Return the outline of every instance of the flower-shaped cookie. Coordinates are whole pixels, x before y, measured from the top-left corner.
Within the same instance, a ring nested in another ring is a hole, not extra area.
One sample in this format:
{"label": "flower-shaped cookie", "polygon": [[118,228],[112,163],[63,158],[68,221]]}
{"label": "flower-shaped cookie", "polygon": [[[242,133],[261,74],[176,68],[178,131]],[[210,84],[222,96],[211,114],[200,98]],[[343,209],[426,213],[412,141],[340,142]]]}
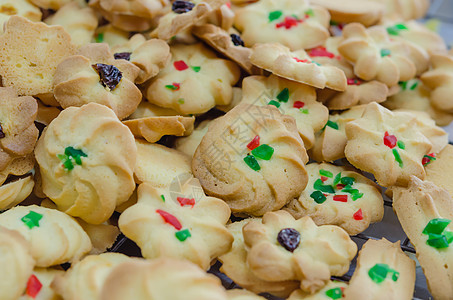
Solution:
{"label": "flower-shaped cookie", "polygon": [[32,205],[30,206],[17,206],[0,214],[0,225],[10,229],[18,231],[31,245],[31,253],[36,262],[36,266],[41,267],[47,267],[64,263],[77,261],[91,250],[92,245],[88,236],[79,224],[72,218],[66,214],[57,210]]}
{"label": "flower-shaped cookie", "polygon": [[160,106],[173,109],[182,114],[197,114],[205,112],[217,105],[225,105],[231,102],[233,95],[232,87],[239,80],[240,70],[233,62],[218,58],[213,52],[200,43],[192,45],[176,45],[171,47],[172,59],[171,63],[160,72],[156,77],[151,80],[150,84],[146,87],[145,94],[146,99],[150,102]]}
{"label": "flower-shaped cookie", "polygon": [[233,109],[224,116],[211,122],[208,130],[196,151],[192,163],[192,169],[194,174],[200,181],[205,191],[210,195],[219,197],[228,203],[233,212],[260,216],[269,211],[277,210],[284,206],[287,202],[299,196],[306,185],[308,177],[305,168],[305,164],[308,160],[303,142],[298,132],[294,118],[281,114],[275,106],[256,106],[248,104],[240,104]]}
{"label": "flower-shaped cookie", "polygon": [[155,39],[147,40],[142,34],[133,35],[128,42],[124,44],[118,45],[112,48],[112,52],[114,52],[114,57],[117,59],[125,59],[136,65],[141,71],[135,81],[138,85],[157,75],[161,69],[167,65],[170,59],[170,49],[167,43],[161,40]]}
{"label": "flower-shaped cookie", "polygon": [[234,24],[241,33],[246,46],[250,47],[258,43],[280,43],[292,50],[296,50],[315,47],[320,45],[328,38],[329,34],[327,29],[329,22],[329,14],[327,10],[318,6],[311,6],[308,0],[262,0],[256,3],[250,4],[236,11],[235,21]]}
{"label": "flower-shaped cookie", "polygon": [[159,21],[157,28],[152,32],[152,36],[154,36],[164,40],[167,40],[205,19],[211,14],[227,2],[226,0],[178,0],[172,2],[171,8]]}
{"label": "flower-shaped cookie", "polygon": [[303,291],[313,293],[325,286],[329,281],[331,276],[341,276],[348,271],[350,262],[354,257],[357,251],[357,247],[344,230],[337,226],[329,225],[317,226],[309,216],[296,220],[286,211],[267,212],[261,221],[253,220],[243,227],[244,242],[248,249],[247,262],[251,270],[258,278],[269,281],[296,280],[301,281],[300,286]]}
{"label": "flower-shaped cookie", "polygon": [[232,223],[227,226],[228,230],[234,237],[232,248],[229,252],[219,257],[219,260],[222,264],[220,270],[240,286],[256,293],[269,293],[278,297],[286,298],[293,291],[299,287],[299,281],[265,281],[255,276],[250,269],[247,263],[247,250],[244,244],[244,239],[242,231],[243,227],[252,219],[245,219],[241,221]]}
{"label": "flower-shaped cookie", "polygon": [[4,171],[15,158],[23,157],[33,152],[39,133],[34,123],[38,110],[38,105],[36,100],[32,97],[28,96],[18,97],[14,87],[0,87],[0,171]]}
{"label": "flower-shaped cookie", "polygon": [[13,15],[17,15],[22,16],[34,22],[37,22],[41,21],[42,14],[39,8],[32,4],[27,0],[2,0],[0,8],[0,32],[4,31],[3,30],[3,24]]}
{"label": "flower-shaped cookie", "polygon": [[359,254],[357,261],[357,266],[352,277],[349,282],[349,286],[345,290],[344,295],[345,299],[359,299],[364,298],[372,300],[385,299],[413,299],[415,280],[415,261],[410,258],[401,250],[400,241],[392,243],[384,238],[380,240],[369,239],[363,246]]}
{"label": "flower-shaped cookie", "polygon": [[13,16],[4,24],[4,31],[0,38],[0,46],[2,50],[2,57],[0,60],[0,72],[3,86],[13,86],[17,90],[19,95],[34,95],[51,93],[53,89],[52,82],[58,64],[65,58],[70,55],[74,54],[75,48],[71,42],[71,37],[62,27],[56,26],[49,26],[41,22],[34,23],[25,18],[18,16]]}
{"label": "flower-shaped cookie", "polygon": [[70,34],[72,42],[79,47],[84,45],[90,43],[95,30],[98,25],[98,19],[95,11],[91,8],[84,6],[80,6],[75,0],[63,6],[54,14],[46,19],[45,23],[49,25],[61,25]]}
{"label": "flower-shaped cookie", "polygon": [[370,80],[375,79],[384,83],[390,86],[396,85],[399,81],[406,81],[412,79],[415,75],[425,71],[428,66],[428,56],[426,52],[410,43],[400,40],[401,41],[392,40],[384,27],[374,27],[367,29],[362,25],[358,23],[353,23],[344,27],[343,32],[344,39],[339,45],[338,50],[345,59],[354,64],[354,73],[360,78],[364,80]]}
{"label": "flower-shaped cookie", "polygon": [[65,273],[55,277],[51,285],[53,290],[54,290],[66,300],[87,299],[99,299],[102,287],[108,274],[113,268],[122,263],[131,260],[128,256],[118,253],[105,253],[98,255],[91,255],[72,265],[70,269]]}
{"label": "flower-shaped cookie", "polygon": [[355,106],[348,110],[343,112],[340,114],[330,115],[326,126],[315,134],[315,142],[313,146],[309,151],[309,157],[319,162],[325,161],[327,162],[331,162],[345,157],[344,151],[347,141],[345,126],[348,122],[361,117],[365,109],[365,105],[358,105],[360,106]]}
{"label": "flower-shaped cookie", "polygon": [[277,107],[282,114],[292,116],[296,121],[297,128],[307,150],[311,148],[315,140],[314,133],[322,129],[325,125],[328,119],[328,109],[316,100],[316,92],[313,87],[273,75],[269,77],[259,76],[249,76],[244,79],[242,85],[242,102],[260,106],[273,105]]}
{"label": "flower-shaped cookie", "polygon": [[223,55],[234,61],[244,70],[249,74],[257,73],[258,72],[257,68],[252,65],[249,58],[252,53],[251,48],[245,47],[244,42],[238,33],[230,33],[217,26],[210,24],[205,24],[198,26],[193,26],[192,32],[194,35],[201,39]]}
{"label": "flower-shaped cookie", "polygon": [[73,107],[63,110],[60,114],[47,128],[38,141],[35,151],[35,156],[40,168],[43,192],[56,204],[58,208],[70,215],[79,217],[89,223],[99,224],[107,220],[112,214],[116,206],[127,200],[135,188],[135,184],[133,176],[137,150],[133,136],[129,129],[121,123],[111,109],[99,104],[91,103],[78,108]]}
{"label": "flower-shaped cookie", "polygon": [[138,300],[161,299],[209,300],[227,300],[228,298],[219,278],[202,270],[197,266],[187,261],[164,258],[152,260],[141,260],[135,259],[116,266],[110,273],[106,279],[101,292],[100,300],[118,300],[131,299]]}
{"label": "flower-shaped cookie", "polygon": [[172,184],[174,180],[180,177],[192,177],[191,164],[191,157],[174,149],[158,144],[152,144],[140,139],[136,139],[137,153],[137,158],[136,165],[134,169],[134,175],[136,183],[140,184],[145,182],[157,188],[166,188]]}
{"label": "flower-shaped cookie", "polygon": [[121,215],[119,221],[120,230],[140,247],[142,255],[149,259],[161,257],[168,257],[188,260],[196,264],[201,268],[207,270],[212,260],[230,250],[233,238],[225,226],[230,216],[230,210],[227,204],[218,198],[205,196],[198,180],[191,176],[181,182],[177,181],[165,189],[157,189],[146,183],[139,186],[138,191],[138,203],[127,209]]}
{"label": "flower-shaped cookie", "polygon": [[344,91],[347,85],[346,77],[343,71],[336,67],[321,65],[310,58],[304,50],[299,50],[292,53],[289,48],[277,43],[269,44],[258,44],[253,47],[253,52],[250,58],[252,64],[271,72],[281,77],[296,81],[321,89],[327,87],[334,90],[340,91]]}
{"label": "flower-shaped cookie", "polygon": [[67,58],[58,65],[53,81],[54,87],[54,96],[63,108],[74,106],[81,106],[85,104],[93,102],[105,105],[111,108],[121,120],[134,112],[141,100],[142,95],[139,89],[135,86],[134,81],[139,72],[139,68],[124,59],[115,60],[107,44],[89,44],[79,49],[79,54]]}
{"label": "flower-shaped cookie", "polygon": [[336,166],[325,163],[319,164],[313,163],[306,166],[309,177],[309,181],[307,187],[302,193],[299,199],[294,199],[284,208],[291,213],[295,218],[300,218],[304,216],[310,216],[317,225],[323,225],[327,224],[340,226],[351,235],[354,235],[364,231],[371,223],[379,222],[382,218],[384,213],[383,200],[380,191],[373,182],[360,174],[344,167]]}
{"label": "flower-shaped cookie", "polygon": [[333,300],[340,299],[344,296],[344,292],[348,285],[346,282],[336,281],[331,281],[320,290],[314,294],[308,293],[301,290],[300,289],[293,292],[287,300]]}
{"label": "flower-shaped cookie", "polygon": [[449,299],[453,297],[453,290],[452,263],[453,253],[450,248],[453,247],[451,238],[453,230],[451,222],[453,219],[453,198],[446,190],[429,181],[423,181],[412,175],[407,188],[398,187],[393,189],[393,207],[404,230],[416,250],[417,259],[420,264],[427,279],[427,284],[431,294],[434,299]]}
{"label": "flower-shaped cookie", "polygon": [[30,244],[17,232],[0,226],[0,265],[3,272],[0,272],[0,298],[7,300],[16,300],[22,295],[27,285],[27,281],[32,273],[35,262],[31,255]]}
{"label": "flower-shaped cookie", "polygon": [[8,182],[0,186],[0,210],[5,210],[10,208],[18,204],[26,199],[30,195],[33,190],[34,184],[33,177],[31,174],[23,178],[20,178],[11,182]]}
{"label": "flower-shaped cookie", "polygon": [[406,185],[411,175],[414,175],[422,179],[425,177],[425,171],[422,164],[422,159],[426,154],[431,153],[433,146],[428,137],[423,135],[418,127],[416,115],[404,112],[392,112],[375,103],[367,104],[367,106],[361,118],[351,121],[346,124],[346,133],[348,140],[345,150],[346,157],[350,163],[359,169],[372,173],[380,185],[387,187],[393,185]]}
{"label": "flower-shaped cookie", "polygon": [[453,113],[453,101],[451,97],[453,90],[453,55],[433,55],[431,58],[432,69],[421,76],[422,82],[432,90],[430,98],[432,105],[438,109],[446,112]]}

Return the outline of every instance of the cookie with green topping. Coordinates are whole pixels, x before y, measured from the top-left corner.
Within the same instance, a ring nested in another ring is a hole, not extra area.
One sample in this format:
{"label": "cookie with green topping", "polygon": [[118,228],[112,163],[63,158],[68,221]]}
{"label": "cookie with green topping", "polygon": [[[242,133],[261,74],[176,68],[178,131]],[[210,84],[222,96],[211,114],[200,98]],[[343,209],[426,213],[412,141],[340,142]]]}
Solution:
{"label": "cookie with green topping", "polygon": [[329,14],[327,10],[318,6],[313,6],[306,0],[262,0],[239,9],[236,12],[234,25],[240,32],[246,46],[251,47],[256,44],[261,43],[280,43],[292,50],[307,49],[321,45],[329,36],[327,28],[329,24]]}
{"label": "cookie with green topping", "polygon": [[248,249],[247,262],[254,275],[263,280],[273,281],[296,280],[300,281],[300,288],[306,292],[313,293],[323,288],[329,281],[331,276],[341,276],[348,271],[350,262],[354,257],[357,251],[357,246],[342,228],[332,225],[323,225],[318,227],[309,216],[296,220],[286,211],[267,212],[261,220],[253,220],[244,226],[243,231],[245,245]]}
{"label": "cookie with green topping", "polygon": [[300,289],[293,292],[287,300],[333,300],[342,299],[344,296],[344,292],[348,285],[346,282],[334,281],[330,281],[327,285],[317,292],[313,294],[308,293],[301,290]]}
{"label": "cookie with green topping", "polygon": [[146,182],[138,187],[138,202],[122,213],[119,220],[119,229],[139,246],[144,257],[150,259],[164,257],[189,260],[204,270],[208,269],[212,260],[225,253],[231,248],[233,238],[225,226],[230,216],[230,209],[225,202],[217,198],[206,196],[197,179],[189,176],[174,181],[169,187],[163,189],[155,188]]}
{"label": "cookie with green topping", "polygon": [[393,244],[384,238],[380,240],[368,240],[363,246],[359,254],[357,262],[357,266],[347,288],[345,289],[344,294],[345,299],[358,299],[363,298],[376,300],[379,299],[401,299],[409,300],[413,298],[415,283],[415,262],[404,253],[400,247],[400,240]]}
{"label": "cookie with green topping", "polygon": [[239,80],[240,70],[238,66],[231,61],[219,58],[209,49],[201,43],[191,45],[186,45],[178,44],[171,47],[172,58],[171,63],[161,70],[159,74],[151,80],[144,90],[144,94],[147,100],[152,103],[165,108],[171,108],[181,114],[198,114],[206,112],[217,105],[227,105],[233,100],[233,90],[232,86]]}
{"label": "cookie with green topping", "polygon": [[92,103],[79,107],[71,107],[62,111],[57,118],[52,121],[40,138],[35,149],[35,156],[39,166],[42,179],[42,190],[57,206],[61,210],[72,216],[81,218],[89,223],[100,224],[107,220],[112,214],[116,206],[127,200],[135,188],[133,172],[135,166],[137,151],[133,135],[127,127],[120,122],[112,110],[100,104]]}
{"label": "cookie with green topping", "polygon": [[282,114],[290,116],[294,118],[300,135],[304,142],[306,149],[310,149],[314,142],[314,133],[322,129],[325,125],[328,119],[328,109],[316,100],[316,93],[315,88],[304,84],[289,80],[273,75],[268,77],[262,76],[249,76],[244,79],[242,85],[242,103],[265,106],[270,105],[276,106]]}
{"label": "cookie with green topping", "polygon": [[299,218],[306,216],[310,216],[317,225],[323,225],[327,224],[339,226],[345,230],[351,235],[354,235],[364,231],[370,224],[381,221],[384,213],[383,201],[381,193],[377,185],[362,175],[345,167],[337,166],[325,163],[318,164],[313,163],[306,166],[309,177],[309,181],[307,187],[298,199],[293,200],[285,206],[285,210],[291,213],[294,217]]}

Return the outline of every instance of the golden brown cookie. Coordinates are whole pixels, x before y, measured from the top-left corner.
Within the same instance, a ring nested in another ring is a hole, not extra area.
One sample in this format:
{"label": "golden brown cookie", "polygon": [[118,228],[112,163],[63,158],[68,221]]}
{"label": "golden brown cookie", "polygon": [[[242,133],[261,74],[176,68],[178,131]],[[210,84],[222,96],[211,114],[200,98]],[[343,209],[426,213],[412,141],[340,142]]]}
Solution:
{"label": "golden brown cookie", "polygon": [[35,122],[37,122],[41,124],[48,125],[58,116],[61,111],[61,109],[56,107],[51,106],[47,106],[40,101],[39,100],[37,101],[38,105],[38,111]]}
{"label": "golden brown cookie", "polygon": [[127,61],[122,59],[116,60],[113,56],[107,44],[88,44],[78,50],[78,55],[71,56],[62,61],[58,66],[53,81],[55,97],[63,108],[74,106],[81,106],[88,103],[97,103],[105,105],[112,109],[121,120],[133,113],[142,99],[142,95],[139,89],[135,86],[134,82],[139,72],[139,68]]}
{"label": "golden brown cookie", "polygon": [[170,49],[167,43],[161,40],[155,39],[147,40],[142,34],[136,34],[131,37],[127,43],[112,47],[112,52],[114,53],[114,57],[118,59],[126,59],[141,69],[138,76],[135,80],[136,84],[141,84],[158,74],[160,70],[166,66],[170,60]]}
{"label": "golden brown cookie", "polygon": [[41,22],[37,23],[32,22],[25,18],[18,16],[13,16],[4,24],[4,32],[0,37],[0,48],[3,53],[0,63],[0,74],[2,77],[2,84],[9,87],[14,86],[19,95],[32,95],[51,93],[53,90],[52,81],[58,64],[66,57],[74,54],[75,48],[71,42],[71,36],[60,26],[49,26]]}
{"label": "golden brown cookie", "polygon": [[32,97],[28,96],[18,97],[16,90],[12,87],[0,87],[0,171],[5,170],[14,159],[26,156],[33,152],[39,133],[34,123],[38,112],[38,105],[36,100]]}
{"label": "golden brown cookie", "polygon": [[343,91],[345,90],[347,82],[344,72],[336,67],[320,65],[309,57],[307,53],[303,50],[291,52],[289,48],[277,43],[270,44],[258,44],[253,47],[253,52],[250,58],[252,64],[271,72],[281,77],[303,83],[321,89],[327,87],[334,90]]}
{"label": "golden brown cookie", "polygon": [[445,190],[428,181],[422,181],[412,175],[408,188],[393,188],[393,207],[404,230],[416,250],[416,255],[419,262],[427,279],[427,284],[433,298],[438,299],[449,299],[453,297],[453,270],[452,263],[453,255],[450,247],[452,232],[451,220],[453,220],[453,200],[450,194]]}
{"label": "golden brown cookie", "polygon": [[218,197],[226,201],[230,206],[233,212],[259,216],[268,211],[278,210],[293,198],[298,197],[307,184],[307,174],[304,166],[308,159],[304,145],[297,130],[295,121],[291,116],[282,115],[276,107],[272,106],[263,107],[246,104],[240,104],[224,116],[213,121],[195,153],[192,163],[192,169],[194,174],[200,181],[205,191],[210,195]]}
{"label": "golden brown cookie", "polygon": [[4,170],[0,171],[0,183],[2,183],[3,184],[8,177],[9,175],[20,176],[24,175],[31,171],[34,168],[35,164],[34,154],[32,153],[24,157],[20,157],[13,160]]}
{"label": "golden brown cookie", "polygon": [[137,150],[133,136],[129,129],[120,122],[112,110],[100,104],[92,103],[79,107],[71,107],[64,110],[59,115],[47,128],[38,141],[35,151],[35,156],[38,163],[42,180],[42,190],[52,201],[56,203],[59,209],[72,216],[81,218],[89,223],[100,224],[107,220],[112,214],[116,206],[127,200],[135,188],[135,184],[133,176]]}
{"label": "golden brown cookie", "polygon": [[117,226],[112,225],[105,223],[95,225],[87,223],[81,219],[77,219],[77,221],[84,230],[88,235],[91,241],[93,247],[89,254],[100,254],[105,252],[111,247],[112,247],[120,233],[120,232]]}
{"label": "golden brown cookie", "polygon": [[400,240],[393,244],[384,238],[380,240],[368,240],[363,246],[359,254],[357,262],[357,266],[347,288],[345,289],[344,296],[346,300],[353,300],[363,298],[373,300],[384,299],[394,299],[409,300],[413,299],[415,280],[415,262],[406,255],[400,248]]}
{"label": "golden brown cookie", "polygon": [[[243,227],[244,243],[248,249],[247,262],[252,272],[260,279],[270,281],[298,280],[303,291],[313,293],[322,288],[329,282],[331,276],[341,276],[348,271],[350,262],[354,257],[357,251],[357,246],[345,231],[339,227],[330,225],[317,226],[309,216],[296,220],[286,211],[266,212],[261,221],[252,220]],[[319,251],[322,247],[323,251]]]}

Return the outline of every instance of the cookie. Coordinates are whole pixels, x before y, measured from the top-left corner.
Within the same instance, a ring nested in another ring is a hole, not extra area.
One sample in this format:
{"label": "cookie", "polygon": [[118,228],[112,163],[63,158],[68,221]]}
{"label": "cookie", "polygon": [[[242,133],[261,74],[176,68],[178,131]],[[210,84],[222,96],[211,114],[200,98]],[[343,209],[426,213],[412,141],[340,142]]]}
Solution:
{"label": "cookie", "polygon": [[453,120],[453,113],[446,112],[435,107],[430,100],[431,90],[418,79],[400,83],[400,91],[396,94],[388,98],[382,105],[391,110],[406,110],[426,112],[434,120],[438,126],[448,126]]}
{"label": "cookie", "polygon": [[27,0],[5,0],[1,2],[2,8],[0,12],[0,32],[4,31],[3,30],[3,24],[9,19],[11,15],[18,15],[26,18],[34,22],[41,22],[42,14],[39,8],[31,3]]}
{"label": "cookie", "polygon": [[339,45],[338,50],[343,57],[348,61],[354,64],[354,73],[361,79],[369,81],[375,79],[390,86],[396,85],[400,81],[407,81],[426,70],[428,66],[428,55],[409,42],[391,40],[385,28],[377,26],[367,29],[362,25],[358,23],[352,23],[344,27],[343,32],[344,39]]}
{"label": "cookie", "polygon": [[188,28],[201,22],[207,18],[212,13],[217,10],[226,3],[226,0],[194,0],[190,1],[179,1],[175,3],[172,3],[171,7],[163,17],[159,19],[157,28],[152,32],[151,37],[157,37],[160,39],[167,40]]}
{"label": "cookie", "polygon": [[108,11],[109,13],[116,14],[136,16],[138,17],[153,18],[159,15],[163,7],[169,5],[169,1],[165,0],[131,0],[100,0],[99,3],[102,9]]}
{"label": "cookie", "polygon": [[268,77],[260,76],[249,76],[244,79],[242,85],[242,103],[245,103],[262,106],[272,105],[277,107],[282,114],[293,117],[296,121],[297,128],[300,135],[304,142],[306,149],[310,149],[313,145],[315,137],[314,133],[322,129],[328,121],[328,109],[316,100],[316,92],[313,87],[273,75]]}
{"label": "cookie", "polygon": [[359,254],[357,262],[357,266],[347,288],[345,290],[344,295],[345,299],[359,299],[365,297],[368,299],[392,299],[411,300],[413,297],[415,282],[415,262],[406,255],[400,248],[400,241],[392,243],[384,238],[380,240],[368,240],[363,246]]}
{"label": "cookie", "polygon": [[18,178],[20,179],[10,182],[8,182],[0,186],[0,210],[5,210],[10,208],[18,204],[26,199],[30,195],[33,190],[34,185],[33,176],[30,175],[23,178]]}
{"label": "cookie", "polygon": [[98,255],[90,255],[78,262],[72,265],[70,269],[66,273],[56,276],[51,285],[52,289],[56,291],[63,299],[71,300],[82,299],[100,299],[100,295],[102,287],[109,273],[114,267],[130,260],[130,258],[123,254],[119,253],[106,253]]}
{"label": "cookie", "polygon": [[230,216],[230,210],[227,204],[218,198],[205,196],[198,180],[192,177],[186,177],[164,189],[157,189],[146,183],[139,186],[138,191],[138,203],[123,211],[119,220],[119,226],[122,233],[137,244],[140,248],[143,256],[148,259],[163,257],[188,260],[205,270],[209,268],[212,260],[230,250],[233,238],[225,226]]}
{"label": "cookie", "polygon": [[379,184],[385,187],[396,185],[406,186],[411,175],[417,176],[422,179],[426,176],[422,163],[423,156],[431,152],[433,145],[427,137],[423,135],[417,127],[417,116],[413,114],[404,112],[392,112],[375,103],[370,103],[366,107],[362,117],[353,121],[348,122],[345,127],[348,141],[345,150],[345,155],[349,162],[357,168],[373,174]]}
{"label": "cookie", "polygon": [[309,151],[309,157],[319,162],[325,161],[330,162],[346,157],[344,151],[346,146],[347,140],[345,129],[347,123],[361,117],[365,109],[365,105],[354,106],[354,107],[339,114],[330,115],[326,126],[315,134],[315,142],[313,146]]}
{"label": "cookie", "polygon": [[432,90],[430,98],[431,102],[434,107],[438,109],[449,113],[453,113],[453,102],[450,97],[453,90],[451,86],[453,82],[453,56],[447,55],[433,55],[431,58],[432,69],[422,75],[420,78],[424,84]]}
{"label": "cookie", "polygon": [[317,226],[309,216],[296,220],[287,211],[266,212],[261,221],[253,220],[244,226],[243,231],[245,245],[248,249],[247,262],[251,270],[258,278],[269,281],[298,280],[303,291],[313,293],[322,288],[329,282],[331,276],[341,276],[348,271],[350,262],[354,257],[357,251],[357,247],[344,230],[337,226],[329,225]]}
{"label": "cookie", "polygon": [[339,23],[352,23],[356,22],[368,27],[377,24],[381,19],[384,13],[385,8],[383,4],[370,2],[364,5],[360,0],[347,0],[340,3],[334,0],[310,0],[310,3],[316,5],[323,7],[329,11],[331,17],[331,21]]}
{"label": "cookie", "polygon": [[[384,20],[392,20],[396,21],[418,19],[423,18],[427,12],[430,5],[429,0],[366,0],[369,2],[377,2],[385,5]],[[369,3],[364,4],[368,5]]]}
{"label": "cookie", "polygon": [[314,294],[307,293],[299,289],[293,292],[287,300],[325,300],[340,299],[344,296],[344,292],[348,285],[347,283],[338,281],[330,281],[327,285],[320,290]]}
{"label": "cookie", "polygon": [[288,297],[290,293],[298,288],[300,282],[294,281],[272,282],[262,280],[255,276],[250,269],[247,263],[247,251],[244,242],[242,231],[243,226],[248,223],[251,219],[245,219],[241,221],[232,223],[227,226],[228,230],[234,237],[234,241],[231,250],[218,258],[222,265],[219,269],[237,284],[255,293],[269,293],[276,296],[284,298]]}
{"label": "cookie", "polygon": [[[227,295],[218,278],[205,272],[192,263],[185,261],[163,258],[149,261],[141,260],[136,260],[124,263],[117,266],[112,270],[106,279],[101,292],[100,300],[113,300],[128,299],[145,300],[154,297],[158,299],[191,300],[210,300],[214,299],[223,300],[228,300]],[[179,288],[169,288],[177,286]]]}
{"label": "cookie", "polygon": [[[68,3],[72,1],[73,0],[30,0],[30,2],[44,9],[58,10],[62,7]],[[84,2],[81,0],[77,2]]]}
{"label": "cookie", "polygon": [[347,83],[346,77],[343,71],[335,67],[329,66],[324,66],[320,65],[310,58],[304,50],[299,50],[295,52],[291,52],[289,48],[277,43],[271,44],[259,44],[254,46],[252,55],[250,57],[252,64],[271,72],[281,77],[306,84],[321,89],[327,87],[334,90],[343,91],[345,90]]}
{"label": "cookie", "polygon": [[225,4],[221,5],[219,9],[216,10],[208,16],[208,18],[207,22],[214,25],[219,27],[227,31],[233,27],[234,20],[235,14],[231,7],[231,2],[226,2]]}
{"label": "cookie", "polygon": [[307,187],[298,199],[294,199],[285,206],[285,210],[291,213],[296,219],[306,216],[310,216],[317,225],[336,225],[342,228],[351,235],[354,235],[364,231],[370,224],[381,221],[384,214],[383,200],[379,188],[370,180],[356,172],[345,167],[337,166],[325,163],[320,164],[312,163],[305,166],[309,175],[309,181]]}
{"label": "cookie", "polygon": [[111,216],[116,206],[127,200],[135,188],[135,184],[133,176],[137,150],[133,136],[129,129],[119,121],[113,111],[105,106],[94,103],[90,103],[81,107],[71,107],[64,110],[47,128],[38,141],[35,151],[35,156],[38,163],[42,180],[42,189],[46,196],[56,203],[58,208],[71,216],[78,217],[89,223],[96,224],[102,223]]}
{"label": "cookie", "polygon": [[71,56],[63,60],[58,66],[53,80],[54,92],[55,98],[64,109],[73,106],[81,106],[88,103],[97,103],[105,105],[112,109],[119,118],[123,119],[133,113],[142,99],[142,95],[139,89],[135,86],[134,81],[139,72],[139,68],[127,61],[122,59],[116,60],[113,56],[107,44],[88,44],[78,50],[78,55]]}
{"label": "cookie", "polygon": [[14,159],[27,156],[33,152],[39,133],[34,123],[38,112],[38,106],[37,102],[33,97],[27,96],[19,97],[13,87],[0,87],[0,171],[5,170]]}
{"label": "cookie", "polygon": [[178,112],[169,108],[164,108],[153,104],[147,101],[144,100],[140,102],[140,103],[136,110],[127,118],[130,119],[138,119],[151,117],[170,116],[177,116]]}
{"label": "cookie", "polygon": [[4,31],[0,38],[0,48],[3,52],[2,59],[0,59],[0,71],[3,86],[15,88],[19,95],[34,95],[50,93],[53,91],[52,81],[58,65],[63,59],[75,53],[75,48],[71,42],[71,36],[60,26],[49,26],[41,22],[37,23],[32,22],[25,18],[18,16],[12,16],[4,25]]}
{"label": "cookie", "polygon": [[208,124],[212,121],[208,120],[204,120],[195,128],[191,135],[183,137],[176,139],[175,144],[175,149],[179,151],[184,153],[190,157],[193,157],[197,147],[199,146],[203,137],[208,131]]}
{"label": "cookie", "polygon": [[327,29],[329,22],[329,14],[327,10],[318,6],[313,6],[306,0],[301,1],[293,0],[263,0],[248,5],[237,10],[235,18],[234,25],[240,32],[246,46],[251,47],[256,44],[261,43],[280,43],[284,46],[292,50],[307,49],[321,45],[330,36]]}
{"label": "cookie", "polygon": [[427,279],[427,285],[432,296],[436,299],[448,299],[453,297],[452,273],[450,244],[452,228],[450,223],[453,218],[453,201],[451,195],[445,190],[428,181],[422,181],[412,175],[408,188],[393,188],[393,207],[404,230],[416,250],[417,259],[420,264]]}
{"label": "cookie", "polygon": [[80,6],[75,0],[66,4],[62,7],[54,14],[44,20],[45,23],[49,25],[61,25],[71,37],[73,44],[79,47],[91,42],[92,37],[98,25],[98,19],[94,10],[84,5]]}
{"label": "cookie", "polygon": [[19,232],[31,245],[31,255],[35,259],[37,267],[47,267],[68,262],[76,262],[91,250],[92,245],[88,236],[82,228],[76,221],[66,214],[54,209],[50,209],[34,205],[29,206],[17,206],[6,211],[0,214],[0,225],[12,230]]}
{"label": "cookie", "polygon": [[190,157],[174,149],[163,146],[159,144],[151,144],[145,141],[137,139],[136,141],[137,151],[137,158],[134,173],[136,183],[140,184],[145,182],[157,188],[167,188],[174,180],[180,176],[192,175],[190,160]]}
{"label": "cookie", "polygon": [[34,167],[35,163],[34,154],[32,153],[24,157],[20,157],[13,160],[4,170],[0,171],[0,183],[3,184],[7,179],[9,175],[17,176],[21,176],[26,174],[30,172]]}
{"label": "cookie", "polygon": [[65,271],[60,267],[54,268],[34,268],[32,275],[28,278],[27,285],[24,295],[19,298],[19,300],[29,300],[33,299],[40,300],[60,300],[60,298],[50,286],[52,281],[57,276],[64,274]]}
{"label": "cookie", "polygon": [[227,290],[227,295],[229,300],[265,300],[266,298],[259,296],[253,293],[243,289],[233,289],[231,290]]}
{"label": "cookie", "polygon": [[425,167],[426,173],[426,181],[430,181],[432,182],[441,188],[446,189],[453,196],[453,185],[449,179],[450,177],[449,175],[452,169],[453,165],[452,155],[453,155],[453,145],[447,145],[439,154],[431,153],[424,157],[422,162]]}
{"label": "cookie", "polygon": [[56,107],[44,105],[41,101],[37,100],[38,105],[38,110],[35,122],[42,124],[46,126],[50,124],[59,114],[62,110]]}
{"label": "cookie", "polygon": [[260,72],[251,63],[249,58],[252,53],[252,50],[244,45],[244,42],[238,34],[234,33],[230,33],[221,28],[211,24],[206,24],[198,26],[193,26],[192,33],[220,53],[237,63],[243,70],[249,74],[252,74]]}
{"label": "cookie", "polygon": [[[112,247],[119,236],[120,232],[117,226],[111,225],[107,223],[99,224],[95,225],[87,223],[81,219],[77,219],[77,221],[84,230],[88,235],[91,241],[93,247],[89,254],[100,254],[105,252]],[[43,203],[40,204],[43,205]]]}
{"label": "cookie", "polygon": [[298,133],[295,120],[291,116],[282,115],[276,107],[272,106],[263,107],[246,104],[240,104],[224,116],[211,122],[208,131],[202,140],[194,155],[192,162],[193,173],[200,181],[207,194],[220,198],[227,202],[233,212],[260,216],[269,211],[278,210],[293,198],[298,197],[306,185],[308,177],[305,168],[305,164],[308,160],[302,139]]}
{"label": "cookie", "polygon": [[155,39],[147,40],[142,34],[136,34],[131,37],[127,43],[115,46],[111,49],[116,59],[125,59],[137,66],[140,70],[139,74],[135,81],[137,84],[141,84],[158,74],[160,70],[166,66],[170,60],[170,49],[167,43],[161,40]]}
{"label": "cookie", "polygon": [[159,106],[172,109],[181,114],[198,114],[206,112],[210,109],[217,105],[228,105],[232,100],[233,94],[232,87],[239,80],[240,70],[233,62],[218,58],[213,52],[200,43],[192,45],[183,45],[179,44],[171,47],[172,59],[170,64],[166,67],[155,77],[150,82],[146,87],[144,91],[145,98],[150,102]]}
{"label": "cookie", "polygon": [[2,271],[0,274],[0,299],[13,300],[18,299],[26,288],[28,279],[32,273],[35,262],[31,255],[30,246],[26,240],[17,232],[0,226],[0,264]]}
{"label": "cookie", "polygon": [[217,105],[216,108],[217,109],[223,112],[227,113],[240,103],[242,99],[242,88],[237,87],[233,87],[233,98],[231,102],[227,105]]}

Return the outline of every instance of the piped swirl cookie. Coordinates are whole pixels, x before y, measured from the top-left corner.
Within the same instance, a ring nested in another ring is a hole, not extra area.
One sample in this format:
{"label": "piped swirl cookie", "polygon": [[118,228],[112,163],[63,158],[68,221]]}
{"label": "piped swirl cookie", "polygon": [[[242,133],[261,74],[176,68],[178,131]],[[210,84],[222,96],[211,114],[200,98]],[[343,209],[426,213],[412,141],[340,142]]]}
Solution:
{"label": "piped swirl cookie", "polygon": [[307,184],[308,177],[305,168],[305,164],[308,160],[303,142],[298,132],[295,120],[291,116],[282,115],[275,106],[257,106],[241,103],[224,116],[213,121],[195,153],[192,163],[192,169],[194,174],[200,181],[207,194],[218,197],[226,201],[234,213],[243,213],[256,216],[260,216],[269,211],[277,210],[284,206],[290,200],[298,197]]}

